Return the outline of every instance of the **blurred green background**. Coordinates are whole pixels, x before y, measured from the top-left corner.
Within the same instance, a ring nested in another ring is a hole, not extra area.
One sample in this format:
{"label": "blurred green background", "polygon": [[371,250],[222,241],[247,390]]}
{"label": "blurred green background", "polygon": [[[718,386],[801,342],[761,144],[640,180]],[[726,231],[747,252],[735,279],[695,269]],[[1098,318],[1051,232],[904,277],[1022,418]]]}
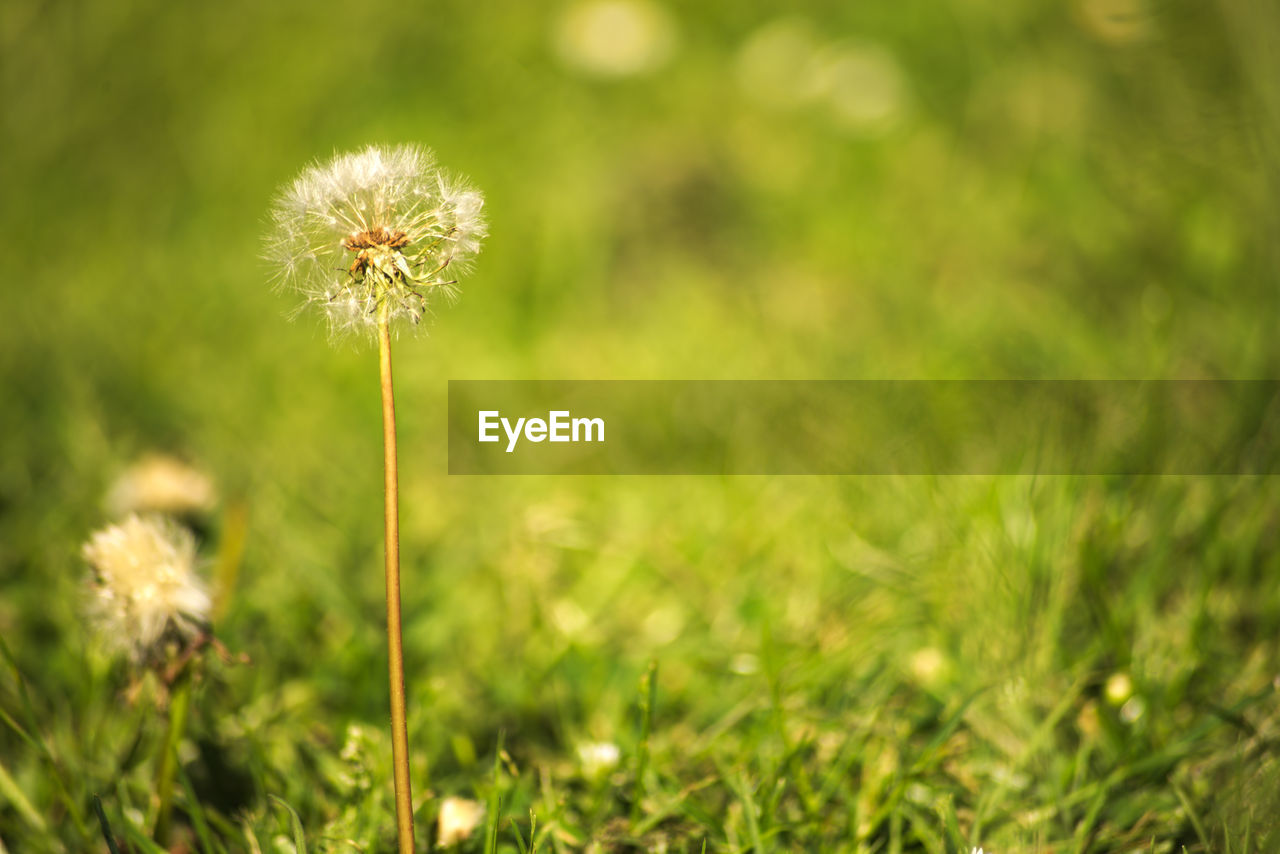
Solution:
{"label": "blurred green background", "polygon": [[[89,802],[98,791],[117,826],[144,810],[161,720],[124,702],[125,669],[102,658],[82,624],[82,542],[108,519],[102,497],[129,463],[148,452],[175,453],[203,469],[249,514],[245,567],[220,637],[252,666],[215,665],[195,697],[180,809],[213,825],[211,850],[289,849],[287,817],[268,796],[289,801],[318,850],[381,850],[392,828],[385,737],[377,368],[369,346],[329,343],[320,317],[287,318],[298,299],[273,290],[261,253],[272,196],[307,163],[372,143],[420,142],[485,192],[492,233],[455,306],[440,306],[428,332],[397,341],[409,690],[423,846],[442,795],[501,796],[500,848],[537,812],[540,845],[557,850],[788,850],[1274,850],[1276,703],[1280,505],[1275,478],[448,478],[444,408],[447,379],[1277,378],[1277,153],[1280,126],[1280,11],[1247,0],[951,0],[930,4],[744,3],[186,3],[9,0],[0,7],[0,226],[7,235],[0,315],[0,631],[13,656],[0,683],[0,839],[13,851],[100,850]],[[650,764],[639,763],[637,681],[650,660],[659,664]],[[581,746],[618,744],[618,766],[595,774]],[[495,774],[489,764],[501,730],[512,761]],[[215,513],[203,550],[213,556],[222,523]]]}

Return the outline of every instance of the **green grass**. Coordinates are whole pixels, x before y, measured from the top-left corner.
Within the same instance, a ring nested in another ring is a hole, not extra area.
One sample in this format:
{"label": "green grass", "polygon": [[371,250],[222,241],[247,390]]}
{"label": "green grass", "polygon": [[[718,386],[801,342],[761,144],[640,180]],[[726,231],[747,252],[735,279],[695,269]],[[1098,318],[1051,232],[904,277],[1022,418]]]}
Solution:
{"label": "green grass", "polygon": [[[106,850],[94,797],[124,850],[151,851],[146,822],[165,721],[147,684],[130,703],[128,668],[103,656],[82,621],[84,539],[107,520],[101,501],[113,478],[141,453],[176,451],[211,473],[224,495],[201,549],[212,570],[229,508],[243,501],[248,521],[243,567],[218,637],[248,665],[208,659],[179,752],[175,824],[195,852],[389,851],[394,835],[382,600],[377,364],[369,347],[328,346],[319,317],[286,321],[295,299],[270,290],[260,243],[272,194],[310,160],[370,143],[422,142],[486,192],[492,234],[457,306],[440,308],[428,335],[397,341],[406,655],[419,848],[425,848],[443,796],[472,797],[490,810],[462,851],[705,851],[1268,852],[1280,845],[1277,686],[1280,669],[1280,482],[1273,477],[451,478],[445,474],[446,379],[967,378],[1277,378],[1277,105],[1276,14],[1237,4],[1153,3],[1147,40],[1123,44],[1090,34],[1085,3],[942,3],[927,12],[880,4],[670,4],[680,41],[668,65],[648,77],[604,82],[567,69],[550,48],[558,7],[369,3],[358,13],[321,4],[14,3],[0,8],[0,221],[8,248],[0,306],[0,840],[11,853]],[[738,84],[742,45],[783,13],[808,19],[820,45],[866,40],[891,51],[907,88],[901,121],[881,137],[850,136],[818,102],[779,111]],[[579,749],[606,741],[620,750],[615,768],[589,768]],[[1108,698],[1116,674],[1129,678],[1132,696]]]}

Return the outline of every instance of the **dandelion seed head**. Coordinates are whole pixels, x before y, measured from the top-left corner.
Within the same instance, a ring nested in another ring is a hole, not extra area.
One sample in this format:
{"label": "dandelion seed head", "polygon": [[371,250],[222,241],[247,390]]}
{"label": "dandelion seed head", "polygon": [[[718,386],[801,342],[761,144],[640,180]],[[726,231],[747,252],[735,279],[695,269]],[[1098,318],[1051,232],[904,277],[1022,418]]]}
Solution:
{"label": "dandelion seed head", "polygon": [[610,742],[588,742],[579,745],[577,751],[579,760],[587,777],[596,777],[615,768],[620,760],[620,750],[617,745]]}
{"label": "dandelion seed head", "polygon": [[674,20],[663,6],[651,0],[580,0],[564,10],[558,21],[554,35],[554,46],[561,60],[571,68],[601,78],[624,78],[651,73],[667,63],[676,48],[677,35]]}
{"label": "dandelion seed head", "polygon": [[478,826],[485,812],[485,806],[478,801],[450,796],[441,801],[438,823],[437,844],[441,847],[447,847],[465,841]]}
{"label": "dandelion seed head", "polygon": [[122,517],[134,513],[161,513],[179,516],[199,514],[210,510],[216,502],[216,491],[212,480],[203,472],[174,457],[162,454],[150,454],[138,460],[119,476],[112,485],[106,498],[106,506],[113,516]]}
{"label": "dandelion seed head", "polygon": [[207,624],[212,601],[195,571],[196,551],[193,535],[183,527],[159,517],[133,515],[94,533],[83,548],[83,555],[93,572],[88,610],[90,618],[110,648],[127,653],[137,662],[148,658],[168,636],[186,642],[195,638]]}
{"label": "dandelion seed head", "polygon": [[359,152],[336,155],[331,161],[306,168],[279,196],[272,211],[273,228],[267,244],[267,257],[277,268],[277,280],[323,310],[334,333],[376,331],[383,311],[390,320],[405,318],[415,325],[426,316],[435,297],[452,297],[457,278],[476,255],[487,232],[483,214],[483,196],[463,180],[440,171],[430,150],[409,145],[390,148],[371,146]]}

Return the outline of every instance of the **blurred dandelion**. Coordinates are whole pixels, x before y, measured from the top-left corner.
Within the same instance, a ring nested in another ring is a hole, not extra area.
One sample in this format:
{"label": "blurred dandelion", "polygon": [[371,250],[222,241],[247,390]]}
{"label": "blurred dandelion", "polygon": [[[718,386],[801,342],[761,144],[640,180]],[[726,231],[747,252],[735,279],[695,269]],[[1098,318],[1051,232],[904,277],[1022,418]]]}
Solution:
{"label": "blurred dandelion", "polygon": [[1136,44],[1149,40],[1154,33],[1154,22],[1146,0],[1076,0],[1076,9],[1080,23],[1086,32],[1098,41],[1116,46],[1124,46]]}
{"label": "blurred dandelion", "polygon": [[906,85],[897,60],[887,48],[871,43],[849,42],[830,48],[815,62],[813,87],[826,102],[833,122],[837,127],[856,135],[875,136],[891,130],[904,112]]}
{"label": "blurred dandelion", "polygon": [[1119,713],[1120,718],[1126,723],[1131,724],[1135,723],[1145,714],[1146,704],[1144,700],[1138,696],[1133,696],[1126,701],[1121,707]]}
{"label": "blurred dandelion", "polygon": [[737,82],[745,96],[764,106],[776,109],[793,108],[813,98],[810,69],[819,51],[819,43],[812,26],[802,19],[783,18],[762,26],[751,35],[739,50],[736,63]]}
{"label": "blurred dandelion", "polygon": [[274,228],[268,240],[267,259],[276,265],[279,282],[298,291],[324,311],[334,332],[367,331],[375,335],[381,318],[406,318],[415,325],[423,319],[434,296],[453,294],[457,275],[477,252],[487,229],[482,215],[483,197],[463,180],[446,175],[435,164],[431,151],[409,145],[390,148],[370,146],[360,152],[338,155],[326,164],[309,167],[278,197],[272,213]]}
{"label": "blurred dandelion", "polygon": [[212,480],[203,472],[172,456],[161,454],[150,454],[138,460],[120,475],[110,488],[106,500],[107,509],[113,516],[122,517],[134,513],[160,513],[178,516],[196,515],[210,510],[216,502],[216,492]]}
{"label": "blurred dandelion", "polygon": [[667,62],[674,50],[676,42],[676,29],[669,15],[663,7],[647,0],[587,0],[569,7],[558,20],[554,35],[554,44],[557,54],[566,65],[595,76],[620,78],[648,73],[656,70]]}
{"label": "blurred dandelion", "polygon": [[620,749],[616,744],[609,742],[586,742],[578,746],[577,752],[584,774],[588,777],[597,777],[615,768],[620,760]]}
{"label": "blurred dandelion", "polygon": [[451,846],[466,840],[480,823],[485,811],[484,805],[476,801],[457,797],[448,797],[441,802],[438,823],[437,844],[441,847]]}
{"label": "blurred dandelion", "polygon": [[783,111],[809,106],[822,110],[836,128],[856,136],[877,136],[893,128],[905,112],[907,88],[905,76],[890,49],[872,42],[849,40],[829,43],[821,40],[812,24],[800,18],[782,18],[766,24],[750,35],[739,50],[736,62],[736,80],[745,97],[766,108]]}
{"label": "blurred dandelion", "polygon": [[157,657],[165,640],[174,639],[186,647],[207,629],[211,600],[195,569],[196,553],[194,537],[184,528],[159,518],[131,515],[123,522],[95,532],[83,548],[83,556],[93,570],[90,618],[109,647],[128,653],[136,663]]}

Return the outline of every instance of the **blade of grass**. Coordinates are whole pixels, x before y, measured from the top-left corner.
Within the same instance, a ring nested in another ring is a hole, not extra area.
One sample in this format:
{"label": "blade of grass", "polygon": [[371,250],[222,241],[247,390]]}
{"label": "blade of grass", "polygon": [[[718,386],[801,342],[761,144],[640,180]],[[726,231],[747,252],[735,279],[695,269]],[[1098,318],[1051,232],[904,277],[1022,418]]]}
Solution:
{"label": "blade of grass", "polygon": [[23,818],[39,833],[47,833],[47,826],[43,818],[34,808],[4,766],[0,763],[0,800],[7,800]]}
{"label": "blade of grass", "polygon": [[185,728],[192,690],[192,680],[189,669],[185,669],[172,688],[167,727],[157,766],[155,787],[158,803],[154,825],[154,838],[160,845],[166,845],[169,837],[175,774],[179,763],[178,750]]}
{"label": "blade of grass", "polygon": [[190,778],[179,763],[177,770],[178,778],[186,798],[186,810],[192,822],[197,838],[207,854],[217,854],[221,847],[215,845],[204,813],[204,809],[195,793]]}
{"label": "blade of grass", "polygon": [[499,731],[492,770],[492,785],[488,805],[488,813],[486,821],[486,839],[484,851],[488,854],[496,854],[499,814],[501,803],[500,783],[501,779],[501,758],[503,751],[504,731]]}
{"label": "blade of grass", "polygon": [[307,854],[307,849],[303,825],[296,811],[283,799],[275,795],[270,795],[270,800],[287,811],[290,821],[290,826],[294,844],[297,854]]}
{"label": "blade of grass", "polygon": [[248,524],[248,514],[247,503],[243,500],[236,500],[229,504],[226,511],[214,575],[214,600],[211,612],[211,619],[215,625],[221,621],[230,605],[242,562]]}
{"label": "blade of grass", "polygon": [[955,808],[953,796],[948,795],[939,805],[939,813],[951,846],[953,850],[962,851],[969,847],[965,838],[959,827],[958,818]]}
{"label": "blade of grass", "polygon": [[765,850],[761,836],[757,812],[757,807],[752,797],[747,782],[740,776],[736,775],[731,778],[731,785],[737,794],[742,805],[743,813],[752,847],[756,854],[762,854]]}
{"label": "blade of grass", "polygon": [[649,743],[652,730],[653,711],[656,704],[657,678],[658,663],[655,659],[650,664],[641,680],[640,693],[640,735],[637,748],[636,767],[630,818],[633,826],[639,822],[642,801],[645,791],[644,779],[647,772],[649,760]]}
{"label": "blade of grass", "polygon": [[148,834],[143,832],[127,819],[126,810],[134,807],[128,796],[127,790],[122,781],[118,781],[116,788],[116,800],[119,807],[118,815],[120,819],[119,823],[126,841],[129,845],[127,850],[144,854],[170,854],[165,849],[155,843]]}
{"label": "blade of grass", "polygon": [[1189,820],[1197,836],[1207,851],[1212,851],[1212,846],[1204,826],[1196,812],[1194,807],[1186,793],[1176,782],[1170,781],[1170,785],[1186,813]]}
{"label": "blade of grass", "polygon": [[96,793],[93,797],[94,809],[99,821],[103,836],[110,854],[120,854],[119,848],[116,844],[114,835],[99,796]]}
{"label": "blade of grass", "polygon": [[[80,804],[72,795],[61,765],[44,737],[32,736],[26,739],[45,759],[53,773],[60,797],[81,837],[87,837],[92,835],[88,825],[80,809]],[[2,637],[0,637],[0,653],[9,667],[15,681],[26,721],[26,728],[32,733],[39,733],[39,719],[27,689],[26,684],[16,659]],[[6,720],[13,720],[6,715]]]}

